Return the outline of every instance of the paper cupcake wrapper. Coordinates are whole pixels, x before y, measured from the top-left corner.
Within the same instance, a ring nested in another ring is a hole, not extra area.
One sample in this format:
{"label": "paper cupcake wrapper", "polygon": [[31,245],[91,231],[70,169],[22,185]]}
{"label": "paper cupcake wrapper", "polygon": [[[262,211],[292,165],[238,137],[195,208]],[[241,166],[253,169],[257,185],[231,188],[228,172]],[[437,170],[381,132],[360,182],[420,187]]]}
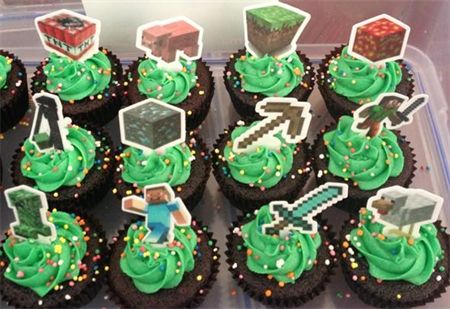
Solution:
{"label": "paper cupcake wrapper", "polygon": [[[241,56],[246,54],[245,49],[241,49],[237,53],[233,54],[231,59],[226,63],[223,77],[224,83],[229,94],[234,107],[242,119],[249,121],[262,119],[261,116],[256,113],[255,109],[256,103],[267,97],[262,94],[251,93],[247,92],[242,92],[233,86],[235,80],[232,78],[228,80],[227,72],[231,72],[231,77],[235,76],[239,76],[234,67],[235,59],[237,59]],[[301,83],[288,95],[285,97],[292,97],[296,98],[300,101],[307,101],[314,87],[315,79],[315,74],[312,63],[306,55],[298,51],[297,51],[306,71]],[[306,87],[301,84],[306,83]]]}
{"label": "paper cupcake wrapper", "polygon": [[[328,64],[331,59],[340,54],[345,45],[341,45],[340,47],[337,47],[327,55],[325,57],[322,61],[317,70],[317,82],[319,90],[323,98],[329,113],[336,121],[343,115],[352,115],[353,111],[354,111],[361,106],[338,94],[332,89],[329,86],[327,80],[330,76],[327,72],[328,68]],[[411,97],[414,91],[413,77],[411,72],[407,68],[405,63],[398,61],[402,68],[402,80],[396,88],[395,92]]]}
{"label": "paper cupcake wrapper", "polygon": [[[31,290],[20,286],[10,281],[4,277],[3,272],[6,267],[0,269],[0,293],[3,301],[10,306],[17,308],[77,308],[85,306],[93,300],[103,286],[106,276],[105,268],[108,257],[108,252],[107,239],[103,230],[102,226],[96,218],[82,211],[78,211],[77,215],[84,219],[90,228],[89,236],[96,232],[98,239],[103,239],[103,242],[97,242],[97,248],[100,250],[98,254],[101,258],[97,264],[98,274],[95,274],[95,269],[91,270],[89,278],[81,283],[76,283],[74,287],[67,286],[69,281],[63,282],[64,288],[61,290],[49,292],[46,296],[40,297]],[[73,290],[80,284],[83,285],[82,289],[77,291],[77,294],[73,294]],[[92,256],[85,256],[85,259],[91,260]],[[1,243],[3,248],[6,237]],[[2,260],[7,260],[6,256],[3,256]],[[70,299],[66,299],[66,295],[70,295]],[[88,250],[92,253],[96,250]]]}

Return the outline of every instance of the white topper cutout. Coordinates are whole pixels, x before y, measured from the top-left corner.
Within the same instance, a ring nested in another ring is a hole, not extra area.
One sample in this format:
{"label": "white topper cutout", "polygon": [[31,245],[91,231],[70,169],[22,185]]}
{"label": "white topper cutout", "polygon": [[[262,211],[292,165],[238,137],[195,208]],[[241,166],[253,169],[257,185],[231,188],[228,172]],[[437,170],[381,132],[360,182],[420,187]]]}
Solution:
{"label": "white topper cutout", "polygon": [[420,237],[420,227],[425,224],[433,223],[437,220],[443,204],[443,198],[422,189],[407,189],[400,186],[392,186],[378,191],[376,195],[368,199],[367,208],[372,211],[376,221],[384,225],[383,234],[396,237],[406,236],[416,238]]}
{"label": "white topper cutout", "polygon": [[353,115],[354,121],[352,127],[352,131],[357,132],[372,137],[377,136],[381,131],[383,126],[389,129],[395,129],[411,123],[413,119],[413,114],[427,104],[429,97],[425,94],[414,95],[411,99],[399,93],[384,93],[378,97],[376,101],[370,103],[364,104],[355,111]]}
{"label": "white topper cutout", "polygon": [[410,27],[402,22],[387,14],[382,14],[353,25],[349,42],[348,53],[355,58],[367,61],[376,65],[385,63],[389,61],[393,61],[402,59],[404,55],[410,31]]}
{"label": "white topper cutout", "polygon": [[35,25],[44,48],[50,52],[53,52],[61,56],[65,56],[74,60],[83,61],[91,57],[98,52],[99,44],[99,37],[101,25],[99,20],[72,11],[63,9],[35,18]]}
{"label": "white topper cutout", "polygon": [[257,103],[256,108],[257,113],[265,118],[256,125],[252,127],[235,139],[232,150],[236,153],[245,153],[252,152],[258,147],[263,146],[273,150],[279,150],[281,143],[274,135],[279,132],[287,143],[298,143],[307,137],[308,130],[312,117],[310,110],[310,103],[298,101],[294,98],[287,98],[269,97]]}
{"label": "white topper cutout", "polygon": [[244,26],[245,44],[246,50],[256,57],[261,57],[267,54],[276,57],[286,57],[293,53],[297,50],[297,41],[311,18],[310,14],[287,4],[276,2],[267,3],[249,6],[244,9],[243,14]]}
{"label": "white topper cutout", "polygon": [[58,96],[49,93],[41,92],[33,95],[32,99],[36,107],[30,136],[29,139],[37,148],[41,152],[48,152],[52,150],[65,150],[69,151],[73,150],[73,146],[67,138],[68,132],[68,127],[71,123],[71,119],[63,116],[63,112],[62,104]]}
{"label": "white topper cutout", "polygon": [[172,71],[182,71],[182,66],[180,62],[180,58],[190,61],[196,60],[201,57],[203,46],[203,28],[189,18],[182,16],[147,23],[138,27],[136,38],[136,47],[144,51],[149,58],[157,61],[158,67]]}

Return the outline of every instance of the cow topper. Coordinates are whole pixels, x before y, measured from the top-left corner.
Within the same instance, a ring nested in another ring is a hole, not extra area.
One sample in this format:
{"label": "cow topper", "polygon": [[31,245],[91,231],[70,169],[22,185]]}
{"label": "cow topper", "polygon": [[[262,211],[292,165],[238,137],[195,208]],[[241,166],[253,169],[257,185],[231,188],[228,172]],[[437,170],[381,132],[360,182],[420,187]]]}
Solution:
{"label": "cow topper", "polygon": [[145,216],[145,225],[149,231],[144,237],[143,241],[163,246],[171,243],[174,239],[174,232],[175,225],[180,226],[190,226],[191,222],[191,215],[180,198],[175,198],[175,194],[169,184],[165,183],[151,185],[144,187],[144,198],[136,196],[130,196],[122,199],[122,211],[136,214],[141,216]]}
{"label": "cow topper", "polygon": [[159,67],[173,71],[182,71],[182,66],[180,62],[180,58],[191,61],[199,59],[201,57],[203,45],[203,28],[187,17],[181,16],[147,23],[138,27],[136,38],[136,47],[144,51],[149,58],[157,61]]}
{"label": "cow topper", "polygon": [[262,146],[270,149],[277,150],[280,148],[280,140],[273,137],[276,133],[280,132],[285,141],[289,143],[297,143],[306,138],[312,116],[310,112],[310,103],[297,101],[295,98],[287,98],[269,97],[257,103],[256,110],[260,115],[266,118],[259,122],[237,138],[235,140],[233,144],[233,152],[240,153],[252,152],[256,148]]}
{"label": "cow topper", "polygon": [[367,61],[376,65],[385,63],[391,61],[402,59],[405,51],[410,31],[409,26],[387,14],[382,14],[353,25],[351,33],[349,43],[348,53],[355,58]]}
{"label": "cow topper", "polygon": [[47,244],[56,239],[56,230],[54,225],[47,220],[47,216],[48,206],[46,197],[44,193],[25,185],[21,185],[4,190],[5,195],[8,207],[14,211],[15,222],[11,223],[10,226],[13,236],[19,239],[31,239]]}
{"label": "cow topper", "polygon": [[99,44],[99,37],[101,24],[99,20],[68,10],[62,9],[36,18],[35,23],[38,33],[44,48],[50,52],[53,52],[61,56],[65,56],[74,60],[83,61],[91,57],[98,52]]}
{"label": "cow topper", "polygon": [[406,96],[396,93],[384,93],[378,97],[376,101],[369,103],[363,105],[356,110],[353,115],[354,119],[352,130],[373,137],[379,134],[384,126],[389,129],[396,129],[404,125],[412,123],[413,114],[427,104],[429,96],[424,94],[415,95],[410,99]]}
{"label": "cow topper", "polygon": [[53,150],[71,150],[74,148],[67,138],[68,132],[67,128],[71,122],[71,118],[63,118],[62,105],[58,96],[49,93],[41,92],[33,95],[33,101],[36,107],[31,131],[30,140],[37,148],[40,152],[47,152]]}
{"label": "cow topper", "polygon": [[310,14],[301,10],[283,3],[273,2],[255,5],[246,7],[243,12],[245,43],[246,50],[256,57],[261,57],[267,54],[276,57],[285,57],[291,54],[297,50],[297,42],[301,34],[311,18]]}
{"label": "cow topper", "polygon": [[348,195],[348,185],[343,183],[328,182],[309,192],[301,198],[290,204],[285,201],[274,201],[269,204],[269,208],[272,215],[272,222],[262,226],[263,233],[270,235],[278,235],[285,238],[291,231],[297,231],[304,234],[312,234],[317,233],[318,223],[312,218],[334,204],[345,199]]}
{"label": "cow topper", "polygon": [[422,189],[408,189],[398,186],[392,186],[378,191],[376,195],[370,198],[367,203],[367,209],[371,210],[376,221],[384,225],[383,234],[396,237],[401,236],[406,236],[416,238],[420,237],[420,229],[422,225],[435,222],[438,218],[441,209],[443,204],[443,198]]}

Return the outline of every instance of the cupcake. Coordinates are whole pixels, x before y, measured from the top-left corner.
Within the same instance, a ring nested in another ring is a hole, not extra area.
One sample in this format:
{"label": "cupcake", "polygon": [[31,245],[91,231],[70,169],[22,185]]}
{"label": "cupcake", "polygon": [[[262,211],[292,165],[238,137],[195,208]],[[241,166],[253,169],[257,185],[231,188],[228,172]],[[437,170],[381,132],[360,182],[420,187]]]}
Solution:
{"label": "cupcake", "polygon": [[24,115],[28,109],[28,92],[26,71],[24,66],[20,59],[8,52],[0,49],[0,113],[0,132],[4,132],[13,127]]}
{"label": "cupcake", "polygon": [[[341,263],[344,276],[350,288],[367,304],[378,307],[408,307],[421,306],[433,301],[441,295],[449,284],[449,239],[444,227],[442,227],[440,222],[421,224],[416,237],[409,235],[407,226],[401,231],[394,228],[394,233],[386,234],[386,226],[375,216],[377,209],[361,208],[358,219],[352,219],[345,224],[341,236]],[[418,199],[405,207],[416,208],[416,214],[421,212],[420,207],[421,200]],[[396,200],[391,211],[395,211],[395,207],[402,207],[402,200]],[[398,218],[406,218],[407,213],[402,214],[397,212]],[[384,199],[380,205],[384,206],[389,199]],[[385,217],[390,212],[383,212]]]}

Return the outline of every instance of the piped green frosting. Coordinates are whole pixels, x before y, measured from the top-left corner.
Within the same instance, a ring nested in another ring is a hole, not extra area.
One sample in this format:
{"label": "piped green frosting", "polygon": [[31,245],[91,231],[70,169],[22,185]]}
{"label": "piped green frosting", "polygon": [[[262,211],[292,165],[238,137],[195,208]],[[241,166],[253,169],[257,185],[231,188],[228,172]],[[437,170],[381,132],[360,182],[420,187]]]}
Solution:
{"label": "piped green frosting", "polygon": [[12,59],[9,58],[2,55],[0,55],[0,89],[5,88],[8,76],[8,75],[11,69],[11,65]]}

